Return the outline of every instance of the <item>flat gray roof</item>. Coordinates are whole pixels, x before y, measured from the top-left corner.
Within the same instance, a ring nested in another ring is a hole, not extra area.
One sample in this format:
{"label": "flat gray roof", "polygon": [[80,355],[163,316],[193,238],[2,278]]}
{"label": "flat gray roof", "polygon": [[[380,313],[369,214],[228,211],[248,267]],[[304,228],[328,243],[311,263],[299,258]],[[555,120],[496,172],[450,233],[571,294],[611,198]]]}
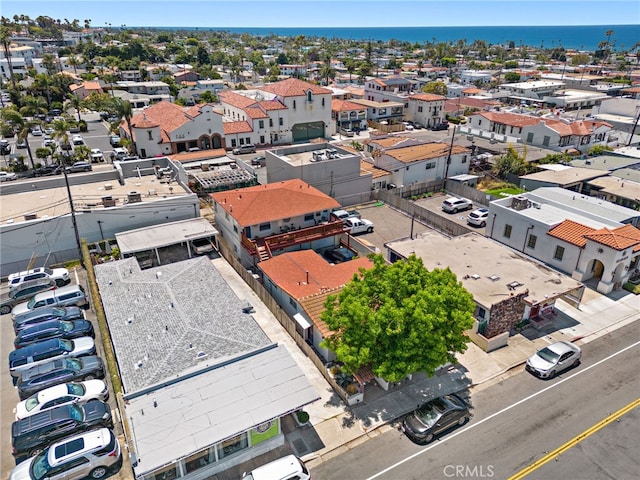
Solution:
{"label": "flat gray roof", "polygon": [[522,184],[528,180],[533,180],[558,184],[559,185],[565,185],[588,180],[609,174],[608,170],[601,170],[579,167],[563,167],[565,168],[548,169],[535,173],[519,177]]}
{"label": "flat gray roof", "polygon": [[523,300],[532,304],[552,298],[580,287],[581,283],[542,264],[521,255],[507,247],[476,233],[471,233],[449,239],[431,231],[427,231],[414,240],[402,240],[388,243],[387,248],[396,252],[407,259],[414,252],[429,270],[449,268],[456,274],[457,278],[472,295],[477,303],[488,308],[510,296],[528,290],[529,294]]}
{"label": "flat gray roof", "polygon": [[217,235],[218,231],[214,228],[208,220],[202,217],[190,219],[163,224],[150,226],[118,233],[115,236],[122,254],[129,254],[163,247],[201,238],[211,237]]}
{"label": "flat gray roof", "polygon": [[251,315],[243,312],[246,302],[238,298],[222,276],[205,256],[141,271],[135,257],[95,266],[96,276],[121,375],[124,391],[128,395],[209,367],[224,360],[233,359],[271,344],[270,340]]}
{"label": "flat gray roof", "polygon": [[183,457],[267,422],[317,400],[319,396],[304,375],[284,346],[277,346],[250,357],[237,361],[162,388],[151,393],[128,400],[126,406],[126,414],[131,423],[135,438],[136,453],[139,461],[134,470],[137,477]]}

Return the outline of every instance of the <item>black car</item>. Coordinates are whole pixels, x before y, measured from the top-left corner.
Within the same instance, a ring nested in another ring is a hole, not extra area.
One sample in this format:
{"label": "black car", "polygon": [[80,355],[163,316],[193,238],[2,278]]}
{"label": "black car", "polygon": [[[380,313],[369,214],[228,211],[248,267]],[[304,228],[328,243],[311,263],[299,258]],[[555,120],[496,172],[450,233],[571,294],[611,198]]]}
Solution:
{"label": "black car", "polygon": [[82,405],[74,404],[64,405],[24,418],[13,423],[11,428],[12,440],[12,453],[17,463],[37,454],[57,439],[76,433],[102,427],[111,428],[113,424],[109,405],[100,401],[93,401]]}
{"label": "black car", "polygon": [[435,436],[448,430],[456,426],[463,425],[468,421],[471,416],[468,406],[464,400],[455,394],[449,394],[426,403],[403,419],[402,429],[407,436],[416,443],[423,444],[431,442]]}
{"label": "black car", "polygon": [[16,318],[13,322],[14,333],[17,335],[24,329],[38,324],[44,322],[52,320],[72,320],[85,319],[84,314],[81,308],[73,306],[60,307],[56,306],[49,306],[29,311]]}
{"label": "black car", "polygon": [[70,166],[68,166],[65,168],[68,173],[83,172],[85,172],[92,171],[92,167],[91,163],[81,161],[77,162],[76,162]]}
{"label": "black car", "polygon": [[439,123],[434,125],[432,128],[433,131],[437,131],[448,130],[450,124],[442,122],[444,123]]}
{"label": "black car", "polygon": [[0,140],[0,154],[5,155],[10,154],[11,152],[11,146],[7,140]]}
{"label": "black car", "polygon": [[90,337],[95,338],[95,334],[93,326],[88,320],[51,320],[45,322],[39,323],[20,331],[14,341],[15,348],[19,349],[28,345],[53,338],[72,339],[83,337]]}
{"label": "black car", "polygon": [[62,383],[95,379],[103,379],[105,375],[103,362],[100,357],[94,355],[77,358],[67,358],[54,360],[28,369],[22,373],[17,382],[18,391],[21,401],[43,389]]}
{"label": "black car", "polygon": [[357,254],[345,247],[340,247],[325,251],[323,255],[329,261],[333,263],[340,263],[348,261],[353,259]]}
{"label": "black car", "polygon": [[57,175],[61,173],[61,167],[57,164],[53,164],[49,165],[45,165],[38,168],[33,172],[36,177],[41,176]]}

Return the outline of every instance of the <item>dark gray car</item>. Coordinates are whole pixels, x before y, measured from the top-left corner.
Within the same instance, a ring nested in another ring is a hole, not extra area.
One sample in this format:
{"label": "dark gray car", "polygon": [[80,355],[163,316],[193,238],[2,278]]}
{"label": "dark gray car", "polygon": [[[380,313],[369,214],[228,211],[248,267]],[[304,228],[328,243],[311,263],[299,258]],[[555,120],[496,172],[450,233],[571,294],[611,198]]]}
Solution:
{"label": "dark gray car", "polygon": [[43,389],[56,385],[73,381],[80,381],[94,379],[103,379],[105,375],[103,362],[100,357],[94,355],[77,358],[68,358],[55,360],[30,368],[22,373],[17,382],[18,391],[21,401]]}
{"label": "dark gray car", "polygon": [[26,282],[22,285],[11,291],[2,295],[0,306],[0,314],[5,314],[10,313],[13,307],[18,304],[28,301],[36,294],[43,291],[55,289],[56,285],[54,281],[47,278],[34,281]]}
{"label": "dark gray car", "polygon": [[456,426],[463,425],[468,421],[471,416],[468,406],[464,400],[455,394],[450,394],[433,400],[426,403],[403,419],[402,429],[407,436],[416,443],[423,444],[431,442],[435,436],[440,434]]}
{"label": "dark gray car", "polygon": [[57,306],[47,306],[39,309],[29,310],[15,318],[13,322],[14,333],[18,335],[20,331],[40,323],[52,320],[70,320],[85,319],[84,314],[81,308],[74,306],[61,307]]}

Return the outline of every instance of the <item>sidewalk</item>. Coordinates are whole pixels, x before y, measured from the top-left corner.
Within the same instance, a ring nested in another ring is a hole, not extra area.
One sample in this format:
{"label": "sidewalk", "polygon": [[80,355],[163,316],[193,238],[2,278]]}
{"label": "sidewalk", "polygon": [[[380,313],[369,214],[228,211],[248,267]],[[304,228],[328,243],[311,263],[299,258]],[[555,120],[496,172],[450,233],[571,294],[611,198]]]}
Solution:
{"label": "sidewalk", "polygon": [[[392,422],[414,409],[421,403],[446,394],[471,389],[476,391],[504,378],[510,370],[523,364],[527,358],[544,345],[560,340],[568,340],[583,344],[640,318],[640,296],[617,294],[618,300],[606,297],[587,289],[579,310],[561,301],[557,302],[558,315],[552,324],[540,330],[529,328],[511,337],[507,347],[488,353],[470,342],[466,352],[458,357],[459,365],[428,379],[424,374],[414,374],[413,379],[385,392],[379,386],[371,384],[366,387],[365,402],[351,408],[344,404],[309,359],[300,351],[287,333],[249,287],[245,284],[228,263],[222,260],[215,265],[239,297],[247,299],[256,309],[254,317],[261,327],[273,341],[286,346],[321,398],[305,408],[311,418],[308,425],[299,427],[290,416],[283,418],[282,427],[286,441],[283,447],[260,457],[246,466],[238,466],[237,471],[242,472],[290,453],[298,455],[311,467],[336,456],[352,447],[393,428]],[[223,473],[215,477],[220,480],[227,478]]]}

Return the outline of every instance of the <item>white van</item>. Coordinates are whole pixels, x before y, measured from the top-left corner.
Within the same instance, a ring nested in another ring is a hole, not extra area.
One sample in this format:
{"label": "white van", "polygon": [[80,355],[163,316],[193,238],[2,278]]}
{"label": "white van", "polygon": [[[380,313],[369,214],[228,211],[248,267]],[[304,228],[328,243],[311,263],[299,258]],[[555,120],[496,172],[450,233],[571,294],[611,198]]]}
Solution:
{"label": "white van", "polygon": [[309,472],[301,460],[294,455],[289,455],[259,467],[248,473],[243,473],[243,479],[250,480],[311,480]]}

